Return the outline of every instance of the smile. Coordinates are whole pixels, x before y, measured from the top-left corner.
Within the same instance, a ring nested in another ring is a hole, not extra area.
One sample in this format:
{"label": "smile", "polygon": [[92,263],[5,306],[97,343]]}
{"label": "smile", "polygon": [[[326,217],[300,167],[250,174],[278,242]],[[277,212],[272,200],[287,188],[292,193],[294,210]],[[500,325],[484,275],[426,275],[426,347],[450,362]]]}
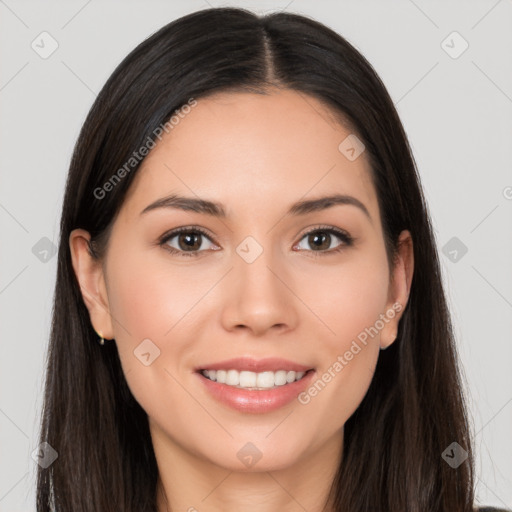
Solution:
{"label": "smile", "polygon": [[205,390],[212,398],[230,408],[235,409],[243,413],[269,413],[296,401],[297,396],[305,390],[310,385],[316,374],[314,369],[303,371],[285,370],[254,372],[247,370],[221,369],[207,370],[203,369],[195,372]]}
{"label": "smile", "polygon": [[250,371],[238,371],[233,368],[228,370],[201,370],[202,375],[212,381],[234,387],[239,388],[253,390],[266,390],[285,385],[301,380],[307,372],[299,371],[301,372],[281,370],[275,371],[266,371],[258,373]]}

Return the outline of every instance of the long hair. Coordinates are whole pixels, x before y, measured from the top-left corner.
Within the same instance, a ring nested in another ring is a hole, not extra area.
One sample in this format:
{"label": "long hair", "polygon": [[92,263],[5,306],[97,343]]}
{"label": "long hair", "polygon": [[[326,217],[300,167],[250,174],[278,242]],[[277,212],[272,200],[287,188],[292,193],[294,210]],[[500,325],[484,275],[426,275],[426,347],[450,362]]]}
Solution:
{"label": "long hair", "polygon": [[[364,142],[371,167],[371,177],[377,192],[388,261],[395,261],[399,233],[406,228],[412,233],[415,265],[409,300],[399,324],[396,342],[380,354],[372,382],[361,404],[345,424],[343,455],[330,492],[336,510],[356,512],[473,512],[473,459],[468,418],[451,321],[443,287],[434,234],[415,163],[406,135],[388,92],[369,62],[345,39],[321,23],[301,15],[281,12],[259,16],[245,9],[225,7],[200,10],[169,23],[140,44],[120,63],[99,93],[81,129],[70,164],[62,211],[51,335],[48,352],[40,438],[58,452],[58,458],[48,468],[37,468],[37,512],[103,512],[108,511],[155,512],[158,471],[146,414],[130,392],[121,367],[115,343],[99,346],[71,262],[69,235],[74,228],[83,228],[91,234],[91,255],[101,259],[107,247],[110,230],[141,162],[136,162],[104,197],[97,191],[148,141],[156,141],[159,126],[163,126],[182,105],[218,92],[241,91],[268,94],[272,88],[290,89],[319,99]],[[454,469],[441,454],[455,441],[469,454],[467,460]]]}

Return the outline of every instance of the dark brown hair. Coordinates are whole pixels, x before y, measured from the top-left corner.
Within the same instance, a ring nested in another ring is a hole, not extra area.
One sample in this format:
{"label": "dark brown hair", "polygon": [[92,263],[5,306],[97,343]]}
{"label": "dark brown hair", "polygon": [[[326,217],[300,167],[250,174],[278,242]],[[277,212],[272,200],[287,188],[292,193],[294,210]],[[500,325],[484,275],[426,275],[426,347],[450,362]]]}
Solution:
{"label": "dark brown hair", "polygon": [[[158,471],[149,432],[147,415],[130,392],[121,367],[115,342],[100,347],[71,264],[69,236],[74,228],[83,228],[92,235],[91,253],[100,259],[107,248],[109,233],[140,163],[100,199],[95,192],[148,140],[155,141],[155,130],[192,97],[198,100],[216,92],[247,91],[266,95],[274,88],[288,88],[319,99],[351,127],[365,145],[377,194],[389,263],[395,261],[399,233],[407,228],[413,237],[415,266],[409,301],[400,322],[396,342],[381,353],[371,385],[361,404],[345,424],[344,453],[331,489],[335,510],[355,512],[469,512],[473,510],[473,456],[452,328],[442,283],[436,244],[416,167],[405,133],[390,96],[371,65],[350,43],[325,25],[301,15],[282,12],[259,16],[244,9],[223,7],[197,11],[168,24],[139,45],[117,67],[97,97],[80,132],[69,169],[62,212],[58,264],[40,439],[58,451],[58,459],[46,469],[37,468],[37,512],[155,511]],[[442,460],[442,452],[455,440],[470,454],[467,460],[455,469]]]}

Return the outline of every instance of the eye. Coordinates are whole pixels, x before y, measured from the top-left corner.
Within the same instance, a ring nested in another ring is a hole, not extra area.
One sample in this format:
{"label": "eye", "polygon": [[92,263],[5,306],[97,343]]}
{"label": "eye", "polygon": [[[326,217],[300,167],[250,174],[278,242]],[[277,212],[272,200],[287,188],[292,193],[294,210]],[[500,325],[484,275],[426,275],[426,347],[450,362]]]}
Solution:
{"label": "eye", "polygon": [[[304,234],[301,240],[305,239],[305,243],[314,248],[311,252],[316,253],[314,256],[336,253],[342,251],[345,247],[353,245],[354,239],[345,231],[329,226],[320,226],[309,231]],[[341,242],[333,248],[331,243],[335,241],[334,238],[338,238]],[[307,249],[307,247],[301,246],[301,242],[293,248],[297,247],[302,250]]]}
{"label": "eye", "polygon": [[[210,240],[210,250],[219,250],[220,248],[212,242],[210,236],[206,231],[199,227],[193,226],[188,226],[175,229],[163,235],[159,241],[159,244],[172,253],[180,256],[191,256],[195,257],[199,256],[202,251],[208,250],[208,244],[204,245],[204,239]],[[316,256],[337,253],[341,251],[345,248],[353,245],[355,239],[346,232],[337,228],[330,226],[319,226],[305,233],[301,240],[305,239],[307,244],[315,249],[310,250],[301,246],[301,242],[293,247],[312,252]],[[332,243],[336,237],[341,242],[333,248]]]}
{"label": "eye", "polygon": [[[207,232],[201,228],[192,226],[175,229],[163,235],[163,236],[159,241],[159,245],[163,246],[172,253],[182,256],[198,256],[198,253],[208,249],[204,243],[204,237],[211,241],[211,240]],[[218,246],[212,243],[212,250],[218,250]]]}

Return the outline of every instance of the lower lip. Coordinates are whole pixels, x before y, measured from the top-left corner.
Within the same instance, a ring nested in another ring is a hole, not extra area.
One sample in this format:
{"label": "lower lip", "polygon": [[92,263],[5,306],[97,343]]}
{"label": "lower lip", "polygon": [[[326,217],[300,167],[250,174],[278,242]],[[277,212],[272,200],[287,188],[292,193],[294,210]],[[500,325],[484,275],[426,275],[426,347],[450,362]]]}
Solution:
{"label": "lower lip", "polygon": [[199,371],[197,374],[208,390],[217,400],[229,406],[242,412],[251,413],[264,413],[276,410],[292,402],[310,383],[315,373],[315,370],[310,370],[298,381],[266,390],[250,390],[219,383],[211,380],[204,376]]}

